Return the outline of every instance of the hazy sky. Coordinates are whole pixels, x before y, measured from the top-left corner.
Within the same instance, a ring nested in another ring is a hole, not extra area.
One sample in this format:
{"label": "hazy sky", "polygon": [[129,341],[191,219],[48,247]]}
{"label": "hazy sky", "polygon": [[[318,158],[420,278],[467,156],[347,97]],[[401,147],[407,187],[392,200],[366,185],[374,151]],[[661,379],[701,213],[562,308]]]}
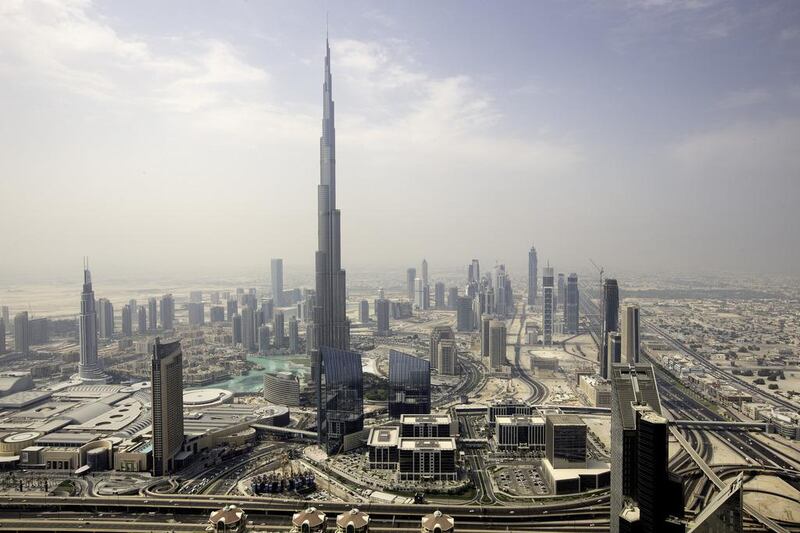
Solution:
{"label": "hazy sky", "polygon": [[622,2],[244,2],[116,2],[3,0],[0,13],[0,281],[41,278],[80,269],[82,256],[90,255],[94,270],[148,276],[181,271],[196,275],[266,271],[271,256],[283,256],[287,265],[312,266],[315,243],[325,12],[329,11],[337,124],[338,202],[343,214],[343,263],[349,268],[416,265],[426,256],[432,268],[465,264],[473,257],[522,268],[531,242],[561,270],[588,270],[588,256],[612,269],[800,271],[800,2],[738,2],[645,0]]}

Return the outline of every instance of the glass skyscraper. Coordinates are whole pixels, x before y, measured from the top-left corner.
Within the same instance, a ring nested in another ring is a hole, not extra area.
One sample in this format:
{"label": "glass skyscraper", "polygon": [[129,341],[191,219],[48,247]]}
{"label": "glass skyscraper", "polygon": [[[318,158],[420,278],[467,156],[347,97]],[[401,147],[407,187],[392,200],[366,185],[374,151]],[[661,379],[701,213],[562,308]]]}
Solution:
{"label": "glass skyscraper", "polygon": [[363,431],[363,381],[361,353],[322,346],[321,353],[323,366],[322,381],[322,397],[324,404],[324,428],[326,435],[325,443],[328,455],[348,450],[353,444],[347,436]]}
{"label": "glass skyscraper", "polygon": [[429,414],[431,407],[431,395],[430,362],[426,360],[395,350],[390,350],[389,365],[389,390],[388,408],[390,417],[399,419],[402,414]]}

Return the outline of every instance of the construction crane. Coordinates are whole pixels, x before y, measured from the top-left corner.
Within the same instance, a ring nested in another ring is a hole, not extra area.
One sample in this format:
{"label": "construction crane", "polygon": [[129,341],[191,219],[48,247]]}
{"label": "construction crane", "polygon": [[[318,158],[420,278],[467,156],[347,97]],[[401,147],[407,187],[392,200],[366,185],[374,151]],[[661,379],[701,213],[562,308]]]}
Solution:
{"label": "construction crane", "polygon": [[602,291],[603,282],[604,268],[598,265],[597,265],[590,257],[589,260],[595,268],[599,271],[600,281],[600,288]]}

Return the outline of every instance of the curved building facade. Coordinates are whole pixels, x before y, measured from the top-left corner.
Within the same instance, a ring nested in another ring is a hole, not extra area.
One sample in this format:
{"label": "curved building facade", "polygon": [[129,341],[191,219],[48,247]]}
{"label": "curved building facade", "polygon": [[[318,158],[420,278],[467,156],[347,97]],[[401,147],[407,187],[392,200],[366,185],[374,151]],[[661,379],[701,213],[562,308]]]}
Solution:
{"label": "curved building facade", "polygon": [[431,397],[430,362],[396,350],[390,350],[389,359],[389,398],[388,405],[389,415],[393,418],[399,418],[403,414],[429,414],[431,407]]}
{"label": "curved building facade", "polygon": [[277,373],[268,373],[264,375],[264,397],[266,401],[274,404],[292,406],[300,406],[300,385],[298,377],[290,372],[279,372]]}

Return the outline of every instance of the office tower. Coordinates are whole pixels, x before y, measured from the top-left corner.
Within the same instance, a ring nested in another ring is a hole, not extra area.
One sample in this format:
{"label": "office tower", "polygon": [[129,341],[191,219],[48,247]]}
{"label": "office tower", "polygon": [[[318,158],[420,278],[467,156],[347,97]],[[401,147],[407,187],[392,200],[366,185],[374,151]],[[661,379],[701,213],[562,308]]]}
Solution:
{"label": "office tower", "polygon": [[415,278],[415,294],[414,303],[417,308],[421,310],[424,309],[424,289],[423,280],[420,278]]}
{"label": "office tower", "polygon": [[269,298],[262,301],[261,309],[262,319],[264,323],[268,323],[273,321],[274,315],[274,309],[275,307],[273,299]]}
{"label": "office tower", "polygon": [[138,311],[137,299],[130,299],[128,303],[131,309],[132,313],[132,317],[135,318]]}
{"label": "office tower", "polygon": [[146,308],[143,306],[139,306],[137,313],[137,325],[138,323],[137,333],[141,335],[146,334],[147,330],[147,317]]}
{"label": "office tower", "polygon": [[506,285],[507,275],[504,265],[498,265],[495,270],[495,277],[496,281],[495,288],[495,295],[496,313],[502,317],[506,316],[508,305],[506,290],[507,284]]}
{"label": "office tower", "polygon": [[95,301],[90,272],[87,264],[84,268],[84,282],[81,297],[81,309],[79,321],[80,355],[78,376],[83,381],[95,383],[106,383],[108,379],[99,366],[97,351],[97,317],[95,307]]}
{"label": "office tower", "polygon": [[430,286],[425,284],[423,286],[423,296],[422,300],[423,304],[422,309],[427,310],[431,309],[430,308]]}
{"label": "office tower", "polygon": [[434,306],[436,310],[441,310],[445,309],[445,286],[443,282],[436,282],[434,288]]}
{"label": "office tower", "polygon": [[45,343],[49,342],[49,318],[36,318],[34,319],[30,319],[28,324],[29,338],[29,345],[45,344]]}
{"label": "office tower", "polygon": [[299,353],[299,327],[297,319],[294,316],[290,318],[288,325],[288,330],[289,334],[288,343],[290,353],[294,354]]}
{"label": "office tower", "polygon": [[225,321],[225,308],[220,305],[215,305],[210,308],[209,316],[211,324],[223,322]]}
{"label": "office tower", "polygon": [[271,284],[272,296],[274,303],[278,308],[284,305],[284,299],[283,294],[284,290],[283,285],[283,260],[280,258],[273,258],[271,261]]}
{"label": "office tower", "polygon": [[481,357],[489,357],[490,351],[490,329],[491,323],[495,318],[489,314],[482,314],[480,322],[480,331],[481,353]]}
{"label": "office tower", "polygon": [[580,417],[574,414],[547,414],[545,425],[545,456],[553,468],[586,468],[586,450],[587,426]]}
{"label": "office tower", "polygon": [[617,331],[609,331],[606,336],[606,349],[607,351],[601,363],[601,371],[600,373],[603,378],[608,379],[609,371],[611,365],[621,363],[622,337]]}
{"label": "office tower", "polygon": [[2,306],[1,310],[2,314],[2,319],[7,326],[9,329],[10,327],[10,314],[9,307],[7,306]]}
{"label": "office tower", "polygon": [[566,288],[565,277],[563,273],[558,273],[557,278],[557,288],[556,303],[556,307],[564,307],[565,303],[565,296]]}
{"label": "office tower", "polygon": [[[15,315],[14,322],[14,329],[15,351],[27,355],[30,353],[29,331],[29,324],[28,313],[26,310]],[[81,360],[83,360],[83,348],[81,351]],[[96,360],[96,337],[95,339],[95,357]],[[92,312],[94,303],[92,299]],[[94,327],[94,321],[91,326]]]}
{"label": "office tower", "polygon": [[241,332],[242,345],[245,350],[252,353],[256,351],[256,341],[255,312],[251,306],[247,305],[243,307],[241,317]]}
{"label": "office tower", "polygon": [[359,320],[362,324],[366,324],[370,321],[369,316],[369,303],[367,299],[362,299],[359,304]]}
{"label": "office tower", "polygon": [[[162,296],[160,303],[161,328],[165,330],[170,330],[174,329],[175,306],[174,299],[171,293],[169,293]],[[217,298],[217,303],[219,302],[219,298]]]}
{"label": "office tower", "polygon": [[603,374],[604,367],[603,362],[605,357],[608,352],[607,339],[607,334],[612,331],[619,331],[619,322],[618,318],[619,312],[619,296],[617,279],[605,279],[603,285],[602,316],[602,324],[600,353],[598,358],[601,366],[601,375],[607,379],[608,366],[605,367],[606,374]]}
{"label": "office tower", "polygon": [[529,251],[528,264],[528,286],[527,305],[532,306],[536,305],[536,300],[538,289],[538,261],[536,249],[533,245]]}
{"label": "office tower", "polygon": [[[190,295],[189,300],[190,303],[201,303],[203,300],[203,296],[202,291],[190,291]],[[242,289],[236,289],[238,290],[236,291],[240,290]]]}
{"label": "office tower", "polygon": [[416,268],[412,267],[407,269],[407,293],[409,301],[414,302],[415,298],[415,280],[417,279],[416,272]]}
{"label": "office tower", "polygon": [[506,329],[505,322],[500,320],[492,320],[489,325],[489,360],[491,369],[497,369],[506,364]]}
{"label": "office tower", "polygon": [[155,331],[158,329],[157,324],[157,299],[153,297],[148,298],[147,313],[147,327],[148,331]]}
{"label": "office tower", "polygon": [[[682,484],[677,478],[668,475],[667,468],[669,460],[667,422],[661,415],[662,410],[657,384],[652,366],[648,364],[616,364],[611,366],[609,378],[612,386],[611,433],[612,464],[611,471],[611,532],[628,531],[635,515],[642,531],[672,531],[664,526],[659,527],[655,524],[666,524],[668,515],[683,515]],[[620,518],[625,510],[635,511],[624,513],[625,518]]]}
{"label": "office tower", "polygon": [[627,363],[638,363],[640,358],[640,310],[638,306],[634,305],[629,305],[625,307],[625,312],[623,316],[622,329],[623,342],[622,345],[622,358]]}
{"label": "office tower", "polygon": [[553,267],[546,266],[543,270],[543,281],[542,285],[543,297],[543,323],[542,327],[543,335],[543,343],[546,347],[552,345],[554,305],[553,282]]}
{"label": "office tower", "polygon": [[205,317],[204,307],[204,303],[200,302],[191,302],[187,304],[189,324],[191,326],[202,326],[205,322],[204,315]]}
{"label": "office tower", "polygon": [[284,325],[285,327],[284,314],[282,311],[277,311],[274,313],[273,328],[275,338],[274,342],[275,348],[281,348],[285,347],[285,332]]}
{"label": "office tower", "polygon": [[175,469],[174,458],[182,449],[184,438],[182,364],[182,353],[180,341],[161,343],[160,338],[156,337],[153,349],[151,376],[152,381],[151,402],[153,461],[153,476],[170,475]]}
{"label": "office tower", "polygon": [[212,291],[210,294],[211,305],[219,305],[220,303],[220,295],[219,291]]}
{"label": "office tower", "polygon": [[468,269],[468,283],[471,282],[480,283],[480,268],[478,259],[472,259],[471,263]]}
{"label": "office tower", "polygon": [[442,340],[450,339],[451,340],[455,339],[454,332],[450,326],[436,326],[431,330],[430,340],[429,359],[431,368],[439,370],[438,362],[439,344]]}
{"label": "office tower", "polygon": [[390,350],[389,359],[389,388],[388,409],[390,417],[397,419],[403,414],[429,414],[431,407],[431,367],[429,361],[395,350]]}
{"label": "office tower", "polygon": [[259,354],[266,355],[268,351],[270,343],[270,328],[266,325],[261,325],[258,330],[258,346]]}
{"label": "office tower", "polygon": [[130,304],[126,304],[122,310],[122,333],[123,337],[131,337],[133,334],[133,321],[132,312]]}
{"label": "office tower", "polygon": [[579,297],[578,278],[576,273],[570,273],[567,279],[564,312],[564,317],[565,329],[567,333],[574,334],[578,334],[579,314]]}
{"label": "office tower", "polygon": [[457,309],[459,294],[458,287],[450,287],[448,290],[447,304],[447,308],[451,310],[455,310]]}
{"label": "office tower", "polygon": [[354,448],[361,444],[358,435],[363,429],[363,382],[361,353],[322,346],[321,351],[324,369],[324,383],[322,391],[324,404],[325,439],[324,444],[329,455]]}
{"label": "office tower", "polygon": [[455,339],[443,339],[438,342],[437,359],[437,366],[439,374],[446,375],[457,375],[457,347]]}
{"label": "office tower", "polygon": [[473,322],[472,299],[466,296],[458,297],[457,310],[457,331],[473,331]]}
{"label": "office tower", "polygon": [[388,336],[390,332],[389,320],[390,316],[390,303],[388,299],[380,298],[375,301],[375,310],[377,325],[377,336]]}
{"label": "office tower", "polygon": [[112,302],[105,298],[100,298],[97,302],[97,307],[99,331],[99,336],[104,339],[109,339],[113,336],[114,330],[114,315]]}
{"label": "office tower", "polygon": [[243,330],[242,317],[238,314],[234,314],[231,321],[232,331],[232,343],[235,345],[242,344],[243,338]]}
{"label": "office tower", "polygon": [[330,48],[326,39],[326,50],[323,92],[323,110],[322,133],[320,140],[320,184],[318,188],[318,250],[315,257],[316,275],[315,304],[312,323],[308,327],[307,339],[312,367],[312,380],[314,384],[317,404],[318,440],[320,444],[326,441],[324,432],[327,428],[325,413],[325,399],[322,392],[322,375],[325,370],[322,352],[324,348],[346,351],[350,348],[350,324],[346,314],[346,273],[341,267],[341,239],[340,212],[336,207],[335,134],[335,111],[332,96],[332,80],[330,66]]}
{"label": "office tower", "polygon": [[6,323],[4,319],[0,318],[0,354],[6,353]]}
{"label": "office tower", "polygon": [[234,299],[228,299],[227,302],[227,320],[232,320],[233,316],[238,315],[238,302]]}

